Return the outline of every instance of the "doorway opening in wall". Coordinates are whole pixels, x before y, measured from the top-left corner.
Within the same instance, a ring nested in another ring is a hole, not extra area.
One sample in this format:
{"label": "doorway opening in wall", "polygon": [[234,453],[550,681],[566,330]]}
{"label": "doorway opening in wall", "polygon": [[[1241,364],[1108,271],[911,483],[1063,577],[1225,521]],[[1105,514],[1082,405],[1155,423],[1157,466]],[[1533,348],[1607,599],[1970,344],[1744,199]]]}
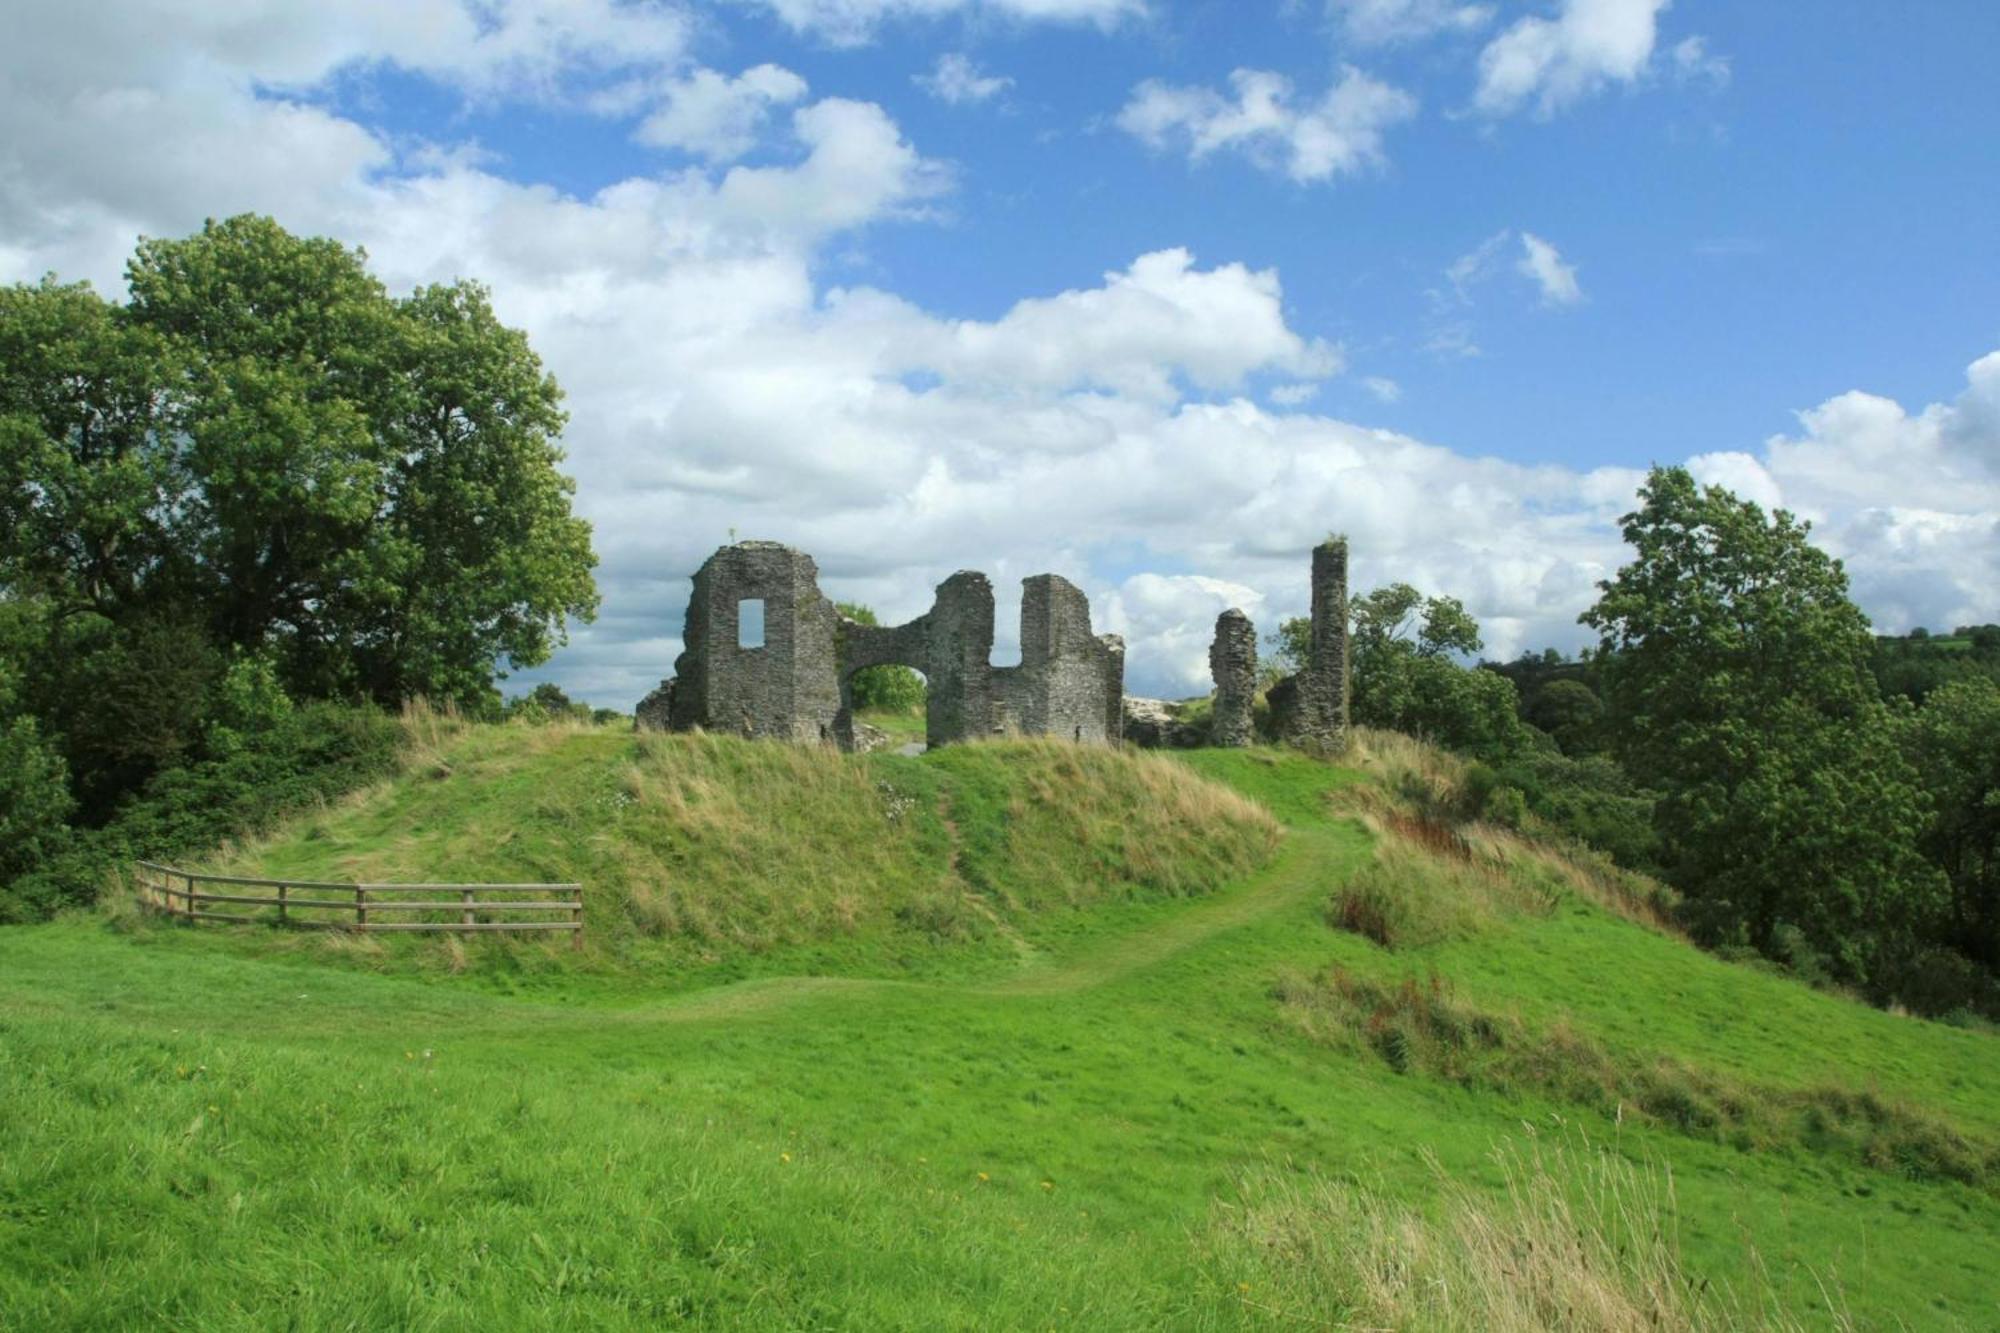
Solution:
{"label": "doorway opening in wall", "polygon": [[928,745],[928,684],[922,673],[911,667],[891,664],[861,668],[848,677],[846,693],[858,742],[864,739],[863,727],[880,736],[868,736],[878,747],[919,754]]}
{"label": "doorway opening in wall", "polygon": [[762,648],[765,643],[765,603],[763,599],[742,599],[737,606],[737,647],[742,648]]}

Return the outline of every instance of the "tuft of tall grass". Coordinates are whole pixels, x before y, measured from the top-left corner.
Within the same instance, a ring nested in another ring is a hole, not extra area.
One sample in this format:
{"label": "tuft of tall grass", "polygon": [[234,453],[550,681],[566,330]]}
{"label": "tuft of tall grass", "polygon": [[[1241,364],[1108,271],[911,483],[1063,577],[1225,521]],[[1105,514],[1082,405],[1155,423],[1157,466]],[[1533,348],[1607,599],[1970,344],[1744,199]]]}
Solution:
{"label": "tuft of tall grass", "polygon": [[[1204,1241],[1211,1270],[1248,1307],[1296,1326],[1510,1333],[1643,1333],[1660,1330],[1789,1329],[1806,1327],[1787,1311],[1798,1306],[1757,1262],[1747,1289],[1731,1290],[1696,1273],[1681,1255],[1674,1178],[1665,1167],[1636,1165],[1579,1137],[1504,1143],[1492,1154],[1503,1185],[1498,1194],[1449,1177],[1433,1160],[1440,1202],[1428,1211],[1357,1184],[1287,1167],[1262,1166],[1239,1178],[1236,1200],[1219,1203]],[[1854,1327],[1836,1295],[1808,1274],[1822,1300],[1821,1323],[1838,1329]]]}
{"label": "tuft of tall grass", "polygon": [[1569,892],[1653,930],[1680,937],[1673,891],[1648,877],[1616,866],[1603,854],[1576,842],[1549,839],[1470,817],[1465,785],[1469,765],[1447,752],[1402,734],[1362,729],[1354,746],[1357,761],[1376,781],[1340,789],[1336,808],[1360,820],[1376,837],[1381,848],[1378,868],[1349,889],[1373,897],[1384,910],[1380,921],[1367,900],[1350,906],[1337,899],[1328,912],[1336,924],[1391,946],[1399,924],[1412,943],[1426,943],[1467,931],[1486,918],[1522,909],[1546,915]]}

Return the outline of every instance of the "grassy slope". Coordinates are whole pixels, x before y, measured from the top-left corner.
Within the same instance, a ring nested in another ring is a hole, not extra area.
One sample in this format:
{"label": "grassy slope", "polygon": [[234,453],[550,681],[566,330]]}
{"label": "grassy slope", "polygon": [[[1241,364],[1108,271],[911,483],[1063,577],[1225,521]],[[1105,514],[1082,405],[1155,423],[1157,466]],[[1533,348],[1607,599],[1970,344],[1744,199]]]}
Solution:
{"label": "grassy slope", "polygon": [[[1310,1313],[1327,1256],[1284,1244],[1270,1202],[1288,1181],[1361,1178],[1381,1197],[1429,1206],[1441,1170],[1479,1190],[1501,1185],[1491,1149],[1511,1136],[1589,1133],[1674,1170],[1687,1256],[1704,1276],[1745,1283],[1748,1239],[1789,1310],[1809,1317],[1828,1279],[1863,1324],[1998,1321],[2000,1206],[1986,1189],[1906,1180],[1801,1150],[1758,1152],[1389,1068],[1311,1041],[1278,1012],[1275,977],[1334,964],[1390,979],[1437,967],[1468,997],[1534,1021],[1562,1014],[1609,1045],[1802,1084],[1837,1075],[1950,1114],[1967,1132],[2000,1135],[2000,1064],[1993,1038],[1881,1014],[1702,956],[1582,901],[1488,924],[1478,936],[1393,952],[1325,926],[1325,902],[1371,856],[1367,833],[1324,812],[1341,772],[1260,753],[1189,755],[1192,768],[1257,797],[1290,827],[1275,862],[1216,893],[1047,894],[1061,836],[1123,847],[1085,817],[1063,826],[1038,817],[1088,774],[966,750],[866,769],[896,785],[949,787],[938,861],[999,918],[988,934],[912,945],[913,929],[861,914],[841,945],[751,930],[762,951],[701,963],[632,928],[575,974],[560,953],[475,949],[465,976],[379,975],[411,957],[257,956],[257,942],[174,928],[114,931],[91,919],[0,932],[0,1326],[264,1325],[282,1309],[303,1326],[655,1325],[676,1320],[819,1327],[1260,1327]],[[405,782],[264,850],[308,869],[312,846],[371,840],[420,859],[449,844],[460,820]],[[533,800],[594,782],[618,748],[587,734],[513,775]],[[493,991],[537,967],[546,977],[526,998]],[[1021,822],[1041,827],[1015,863],[1005,834]],[[466,793],[499,800],[500,773]],[[924,861],[927,833],[901,851]]]}

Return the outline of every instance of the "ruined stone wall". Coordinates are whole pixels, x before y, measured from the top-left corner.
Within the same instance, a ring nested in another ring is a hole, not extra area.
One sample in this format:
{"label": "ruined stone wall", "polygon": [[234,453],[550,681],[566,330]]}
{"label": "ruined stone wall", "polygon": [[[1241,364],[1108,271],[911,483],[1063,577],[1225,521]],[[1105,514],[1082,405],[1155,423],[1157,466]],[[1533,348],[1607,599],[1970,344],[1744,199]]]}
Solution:
{"label": "ruined stone wall", "polygon": [[[684,634],[685,651],[678,657],[669,713],[675,729],[699,727],[747,736],[809,742],[832,741],[840,704],[835,644],[838,613],[818,591],[816,566],[811,557],[775,542],[747,542],[719,549],[695,574]],[[763,601],[763,645],[751,648],[739,645],[739,606],[746,599]]]}
{"label": "ruined stone wall", "polygon": [[990,583],[983,574],[962,570],[939,585],[931,612],[895,628],[867,626],[840,616],[836,647],[840,702],[836,736],[844,746],[853,747],[851,680],[856,671],[878,665],[903,665],[921,672],[926,679],[927,703],[926,729],[928,744],[935,746],[986,736],[992,728],[992,669],[990,664],[994,635],[994,597]]}
{"label": "ruined stone wall", "polygon": [[1346,748],[1349,725],[1349,638],[1347,594],[1347,548],[1344,539],[1333,539],[1314,548],[1312,562],[1312,634],[1309,661],[1289,682],[1289,690],[1273,693],[1273,705],[1282,708],[1281,736],[1285,739],[1315,752],[1336,753]]}
{"label": "ruined stone wall", "polygon": [[1241,609],[1231,608],[1218,617],[1208,659],[1216,691],[1211,717],[1209,743],[1217,747],[1238,748],[1250,745],[1253,738],[1253,705],[1256,688],[1257,658],[1255,628]]}
{"label": "ruined stone wall", "polygon": [[1023,580],[1021,665],[992,671],[1002,715],[1000,725],[1026,735],[1047,735],[1094,743],[1114,743],[1122,737],[1124,644],[1116,635],[1092,635],[1088,599],[1080,589],[1062,577],[1047,573]]}

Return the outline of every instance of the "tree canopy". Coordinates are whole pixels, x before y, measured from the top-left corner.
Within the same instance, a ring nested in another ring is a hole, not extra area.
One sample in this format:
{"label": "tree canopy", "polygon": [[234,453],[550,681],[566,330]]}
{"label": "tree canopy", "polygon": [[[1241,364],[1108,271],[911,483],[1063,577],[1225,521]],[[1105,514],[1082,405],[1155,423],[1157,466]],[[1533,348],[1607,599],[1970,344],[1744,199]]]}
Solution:
{"label": "tree canopy", "polygon": [[41,283],[0,289],[0,589],[42,610],[49,635],[112,646],[147,633],[192,633],[208,646],[269,654],[287,690],[302,696],[365,695],[388,702],[421,693],[462,702],[488,699],[497,670],[544,661],[572,618],[590,619],[597,604],[588,524],[571,513],[572,483],[560,470],[561,393],[521,334],[497,321],[484,288],[466,280],[393,298],[366,269],[364,254],[332,240],[296,238],[267,218],[241,215],[179,240],[143,240],[128,267],[130,303],[109,303],[84,284]]}
{"label": "tree canopy", "polygon": [[1770,514],[1718,487],[1700,487],[1684,468],[1657,468],[1640,491],[1641,507],[1623,519],[1623,534],[1635,553],[1581,619],[1599,631],[1607,729],[1620,759],[1635,779],[1662,792],[1656,814],[1668,871],[1695,902],[1698,924],[1711,938],[1783,953],[1796,937],[1842,979],[1864,983],[1884,977],[1942,905],[1940,877],[1914,850],[1928,810],[1868,668],[1871,638],[1839,563],[1808,542],[1808,526],[1782,510]]}

